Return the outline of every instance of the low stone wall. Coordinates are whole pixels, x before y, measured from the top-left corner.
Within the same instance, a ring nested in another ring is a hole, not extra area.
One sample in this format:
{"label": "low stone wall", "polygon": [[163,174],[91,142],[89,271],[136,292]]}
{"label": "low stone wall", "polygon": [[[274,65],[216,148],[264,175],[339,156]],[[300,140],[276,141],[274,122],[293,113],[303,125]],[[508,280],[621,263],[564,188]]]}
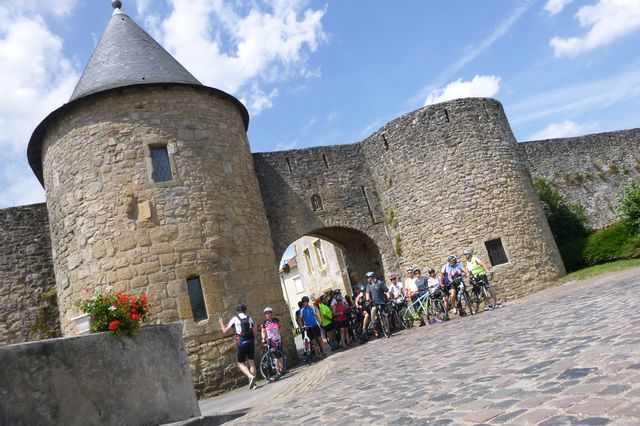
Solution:
{"label": "low stone wall", "polygon": [[194,391],[179,323],[173,324],[144,327],[138,335],[132,338],[115,338],[106,333],[41,341],[0,347],[0,425],[156,425],[201,416]]}

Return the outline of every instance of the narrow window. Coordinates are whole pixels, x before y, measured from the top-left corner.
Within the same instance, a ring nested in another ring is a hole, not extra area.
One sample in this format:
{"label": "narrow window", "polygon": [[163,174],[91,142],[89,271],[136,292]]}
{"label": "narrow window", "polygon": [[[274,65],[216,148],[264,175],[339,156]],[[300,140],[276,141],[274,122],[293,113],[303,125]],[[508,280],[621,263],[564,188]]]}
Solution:
{"label": "narrow window", "polygon": [[322,240],[319,240],[314,243],[314,245],[318,262],[321,266],[325,266],[326,264],[326,260],[325,255],[322,248],[321,241]]}
{"label": "narrow window", "polygon": [[285,159],[289,170],[292,175],[292,168],[291,163],[289,157],[286,157]]}
{"label": "narrow window", "polygon": [[324,160],[325,168],[329,169],[327,168],[329,168],[327,158],[325,154],[322,154],[323,162]]}
{"label": "narrow window", "polygon": [[311,275],[312,271],[312,266],[310,254],[308,249],[305,249],[304,252],[304,257],[305,263],[307,270],[307,274],[310,275]]}
{"label": "narrow window", "polygon": [[446,108],[444,109],[445,117],[446,121],[449,122],[450,122],[449,113],[448,115],[448,111]]}
{"label": "narrow window", "polygon": [[501,238],[500,238],[484,242],[489,256],[489,260],[492,266],[507,263],[508,261],[504,248],[502,244]]}
{"label": "narrow window", "polygon": [[383,132],[382,137],[385,149],[386,150],[390,149],[389,148],[389,144],[386,137],[384,133]]}
{"label": "narrow window", "polygon": [[313,211],[318,211],[323,210],[322,200],[318,194],[314,194],[311,198],[311,202]]}
{"label": "narrow window", "polygon": [[207,319],[208,317],[202,290],[200,279],[199,277],[188,278],[187,281],[188,293],[189,295],[194,321],[199,321]]}
{"label": "narrow window", "polygon": [[150,147],[150,154],[152,162],[152,178],[153,182],[163,182],[173,180],[172,176],[167,145],[161,146]]}

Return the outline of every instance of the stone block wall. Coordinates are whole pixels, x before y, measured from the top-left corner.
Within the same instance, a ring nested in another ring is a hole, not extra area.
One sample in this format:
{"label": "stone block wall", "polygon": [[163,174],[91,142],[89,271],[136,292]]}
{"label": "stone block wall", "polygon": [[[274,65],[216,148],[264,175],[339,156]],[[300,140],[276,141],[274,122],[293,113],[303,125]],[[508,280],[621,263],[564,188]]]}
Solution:
{"label": "stone block wall", "polygon": [[371,180],[370,171],[366,164],[361,144],[351,144],[275,152],[253,154],[255,166],[272,236],[276,257],[280,258],[290,243],[305,235],[320,237],[338,245],[342,249],[347,261],[347,269],[359,281],[369,269],[381,273],[386,270],[395,268],[397,264],[391,242],[387,236],[382,211],[375,186]]}
{"label": "stone block wall", "polygon": [[51,253],[51,246],[46,204],[42,203],[5,209],[0,210],[0,345],[20,343],[60,336],[60,326],[58,318],[57,295]]}
{"label": "stone block wall", "polygon": [[[147,86],[107,92],[77,101],[65,114],[52,123],[44,136],[43,173],[50,219],[54,262],[59,293],[62,328],[67,335],[75,331],[70,319],[79,313],[73,303],[85,295],[85,287],[97,292],[108,290],[148,293],[153,321],[163,323],[180,320],[183,324],[185,341],[198,395],[210,395],[246,381],[234,367],[234,338],[222,336],[218,323],[220,314],[227,320],[234,314],[237,303],[244,302],[260,321],[263,306],[270,305],[280,317],[288,312],[281,292],[271,240],[241,114],[234,103],[207,90],[188,87]],[[173,179],[157,183],[151,179],[150,147],[167,146]],[[199,276],[207,314],[204,319],[195,321],[185,280]],[[291,329],[283,330],[287,347],[293,348]]]}
{"label": "stone block wall", "polygon": [[387,227],[402,266],[434,267],[439,270],[451,254],[461,257],[464,248],[470,247],[488,264],[486,242],[500,238],[509,262],[495,267],[498,292],[503,299],[520,297],[542,289],[565,272],[561,259],[529,177],[528,172],[500,103],[490,99],[460,99],[419,109],[390,122],[362,143],[371,174],[379,193]]}
{"label": "stone block wall", "polygon": [[593,225],[598,228],[619,220],[617,211],[620,198],[623,194],[623,189],[633,181],[640,179],[640,129],[634,129],[567,138],[525,142],[520,144],[526,156],[532,178],[542,178],[548,181],[571,203],[577,203],[585,207]]}
{"label": "stone block wall", "polygon": [[180,324],[169,325],[143,327],[138,336],[118,338],[105,333],[76,337],[64,338],[0,347],[0,424],[17,426],[46,425],[158,425],[200,416],[200,411],[192,385]]}

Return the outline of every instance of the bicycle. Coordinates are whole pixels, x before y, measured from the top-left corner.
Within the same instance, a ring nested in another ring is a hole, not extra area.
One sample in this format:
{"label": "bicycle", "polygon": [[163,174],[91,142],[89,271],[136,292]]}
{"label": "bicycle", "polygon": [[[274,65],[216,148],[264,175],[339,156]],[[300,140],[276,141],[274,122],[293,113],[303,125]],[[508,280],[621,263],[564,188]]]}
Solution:
{"label": "bicycle", "polygon": [[435,297],[432,295],[429,296],[428,309],[429,315],[437,322],[441,322],[449,320],[448,312],[445,306],[443,297]]}
{"label": "bicycle", "polygon": [[307,329],[308,327],[304,326],[300,329],[303,337],[303,359],[307,365],[311,365],[313,361],[313,349],[311,341],[308,336]]}
{"label": "bicycle", "polygon": [[375,320],[374,330],[380,328],[383,335],[388,338],[391,336],[391,329],[389,317],[389,308],[388,303],[376,303],[374,304],[377,309],[377,317]]}
{"label": "bicycle", "polygon": [[[279,349],[279,342],[275,341],[272,339],[267,339],[263,344],[265,348],[265,352],[261,359],[259,369],[263,378],[268,381],[274,381],[280,379],[286,372],[286,359],[283,352]],[[277,358],[282,358],[283,368],[282,366],[282,371],[278,371]]]}
{"label": "bicycle", "polygon": [[397,332],[403,330],[405,326],[404,322],[400,313],[406,305],[404,301],[400,302],[392,302],[390,309],[389,315],[391,327],[393,332]]}
{"label": "bicycle", "polygon": [[462,304],[463,300],[467,306],[469,310],[470,315],[474,315],[471,298],[467,290],[462,276],[457,275],[453,277],[453,285],[457,290],[456,299],[461,308],[463,308]]}
{"label": "bicycle", "polygon": [[424,324],[423,315],[427,315],[429,302],[429,293],[425,292],[416,299],[411,302],[407,302],[406,307],[401,309],[401,313],[400,314],[406,328],[408,329],[413,327],[413,322],[416,320],[420,320],[422,325]]}
{"label": "bicycle", "polygon": [[472,285],[472,298],[476,306],[476,313],[479,309],[480,303],[483,302],[485,306],[485,310],[489,310],[497,307],[497,297],[495,291],[489,282],[493,277],[493,273],[490,273],[476,277],[472,275],[470,277],[470,282]]}

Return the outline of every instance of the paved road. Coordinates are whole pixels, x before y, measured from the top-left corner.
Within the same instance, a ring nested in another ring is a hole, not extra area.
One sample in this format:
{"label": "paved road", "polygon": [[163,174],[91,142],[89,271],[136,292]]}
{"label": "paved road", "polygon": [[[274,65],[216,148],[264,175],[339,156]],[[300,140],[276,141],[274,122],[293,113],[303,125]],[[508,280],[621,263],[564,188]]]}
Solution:
{"label": "paved road", "polygon": [[228,424],[419,424],[443,425],[447,424],[572,425],[640,425],[640,268],[634,268],[585,281],[552,288],[510,303],[503,308],[440,324],[410,330],[338,353],[310,367],[302,367],[279,382],[262,386],[253,392],[243,389],[201,402],[203,414],[238,413],[243,415]]}

